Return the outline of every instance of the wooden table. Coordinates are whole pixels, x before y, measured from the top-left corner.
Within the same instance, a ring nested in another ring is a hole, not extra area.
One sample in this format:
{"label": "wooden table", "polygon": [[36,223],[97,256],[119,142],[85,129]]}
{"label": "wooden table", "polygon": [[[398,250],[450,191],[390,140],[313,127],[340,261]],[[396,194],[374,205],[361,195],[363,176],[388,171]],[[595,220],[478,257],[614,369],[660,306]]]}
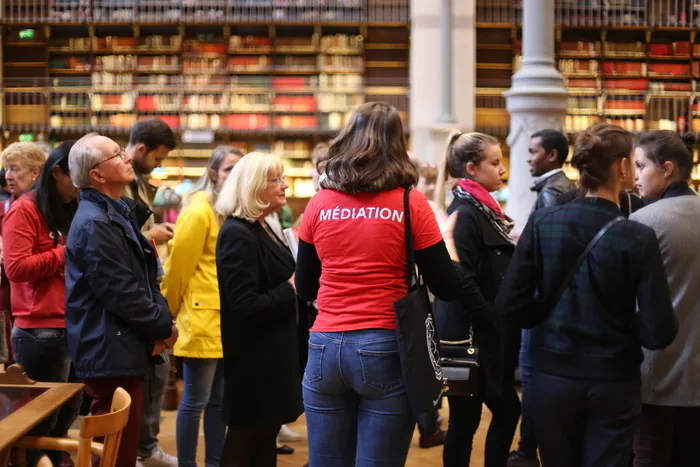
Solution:
{"label": "wooden table", "polygon": [[[0,467],[6,465],[9,459],[10,446],[51,414],[80,393],[85,386],[81,383],[44,383],[38,382],[30,385],[6,385],[0,384]],[[15,401],[19,398],[28,402],[16,409],[11,409],[7,406],[11,401]]]}

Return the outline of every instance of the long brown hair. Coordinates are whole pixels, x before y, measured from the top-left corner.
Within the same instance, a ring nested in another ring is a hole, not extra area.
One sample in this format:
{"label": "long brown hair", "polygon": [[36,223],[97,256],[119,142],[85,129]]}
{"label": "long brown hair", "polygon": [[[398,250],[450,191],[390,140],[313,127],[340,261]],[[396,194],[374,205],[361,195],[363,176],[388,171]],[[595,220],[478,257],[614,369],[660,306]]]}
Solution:
{"label": "long brown hair", "polygon": [[390,190],[399,187],[412,187],[417,181],[416,171],[409,159],[403,127],[398,110],[389,104],[378,102],[370,102],[362,105],[353,112],[348,122],[338,136],[332,140],[328,149],[328,157],[325,172],[331,187],[346,192]]}
{"label": "long brown hair", "polygon": [[485,150],[492,145],[499,145],[498,140],[492,136],[477,132],[465,133],[458,130],[452,130],[448,136],[447,140],[446,149],[443,154],[443,159],[438,165],[438,175],[435,196],[437,204],[440,210],[444,211],[446,207],[446,183],[450,177],[455,178],[469,178],[466,169],[466,165],[470,162],[477,165],[485,158]]}

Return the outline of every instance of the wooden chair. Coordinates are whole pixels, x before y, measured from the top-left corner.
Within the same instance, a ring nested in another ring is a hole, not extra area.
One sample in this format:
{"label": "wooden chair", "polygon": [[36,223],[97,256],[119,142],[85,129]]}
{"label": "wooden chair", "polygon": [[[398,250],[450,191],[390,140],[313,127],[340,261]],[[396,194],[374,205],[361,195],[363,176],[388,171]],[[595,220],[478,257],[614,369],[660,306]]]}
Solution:
{"label": "wooden chair", "polygon": [[[24,437],[12,446],[21,449],[36,449],[66,451],[77,455],[76,467],[92,467],[92,453],[100,457],[99,467],[115,467],[117,453],[120,445],[123,430],[128,421],[131,397],[123,388],[117,388],[114,394],[110,414],[87,416],[81,422],[79,440],[61,438],[39,437]],[[93,442],[93,438],[104,438],[102,444]]]}
{"label": "wooden chair", "polygon": [[28,377],[23,367],[19,364],[14,364],[7,367],[4,371],[0,371],[0,385],[31,385],[37,382]]}

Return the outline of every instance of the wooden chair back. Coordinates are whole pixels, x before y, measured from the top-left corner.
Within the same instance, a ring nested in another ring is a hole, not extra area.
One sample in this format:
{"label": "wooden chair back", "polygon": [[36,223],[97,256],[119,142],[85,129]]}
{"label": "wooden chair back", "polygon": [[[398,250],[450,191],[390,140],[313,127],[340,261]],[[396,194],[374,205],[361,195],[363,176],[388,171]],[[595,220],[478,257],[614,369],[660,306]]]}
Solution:
{"label": "wooden chair back", "polygon": [[[120,386],[114,393],[110,413],[96,416],[87,416],[82,420],[79,437],[77,441],[71,439],[44,437],[24,437],[12,446],[17,448],[15,462],[20,466],[26,466],[24,449],[36,449],[66,451],[76,454],[76,467],[92,467],[92,458],[93,454],[100,457],[99,467],[112,467],[116,465],[117,455],[123,431],[128,421],[131,402],[131,396]],[[93,442],[94,438],[99,438],[98,442]]]}
{"label": "wooden chair back", "polygon": [[19,364],[14,364],[7,367],[4,371],[0,371],[0,384],[5,385],[32,385],[37,382],[28,377],[23,367]]}
{"label": "wooden chair back", "polygon": [[88,416],[83,419],[80,429],[77,467],[91,467],[92,444],[93,438],[103,438],[103,445],[99,467],[115,467],[117,455],[120,444],[123,430],[128,421],[131,399],[130,395],[123,388],[119,387],[114,392],[110,414]]}

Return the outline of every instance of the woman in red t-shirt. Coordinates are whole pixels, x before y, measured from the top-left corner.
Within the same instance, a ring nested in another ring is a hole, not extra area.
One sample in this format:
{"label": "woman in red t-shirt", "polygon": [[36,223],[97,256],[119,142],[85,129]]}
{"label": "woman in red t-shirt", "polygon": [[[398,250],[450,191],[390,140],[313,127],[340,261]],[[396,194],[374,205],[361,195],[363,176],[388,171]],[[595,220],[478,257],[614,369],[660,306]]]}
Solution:
{"label": "woman in red t-shirt", "polygon": [[[417,175],[406,151],[404,134],[398,111],[392,106],[381,103],[366,103],[355,111],[344,129],[330,144],[325,173],[320,182],[323,189],[309,202],[301,227],[296,277],[297,293],[304,300],[317,300],[319,312],[311,331],[308,361],[302,384],[308,429],[310,465],[368,465],[401,466],[405,463],[415,423],[409,404],[402,376],[395,330],[394,302],[406,295],[403,193],[417,182]],[[428,286],[435,295],[447,300],[460,299],[467,304],[479,292],[464,279],[458,266],[451,262],[432,210],[422,193],[410,192],[411,219],[416,262]]]}

